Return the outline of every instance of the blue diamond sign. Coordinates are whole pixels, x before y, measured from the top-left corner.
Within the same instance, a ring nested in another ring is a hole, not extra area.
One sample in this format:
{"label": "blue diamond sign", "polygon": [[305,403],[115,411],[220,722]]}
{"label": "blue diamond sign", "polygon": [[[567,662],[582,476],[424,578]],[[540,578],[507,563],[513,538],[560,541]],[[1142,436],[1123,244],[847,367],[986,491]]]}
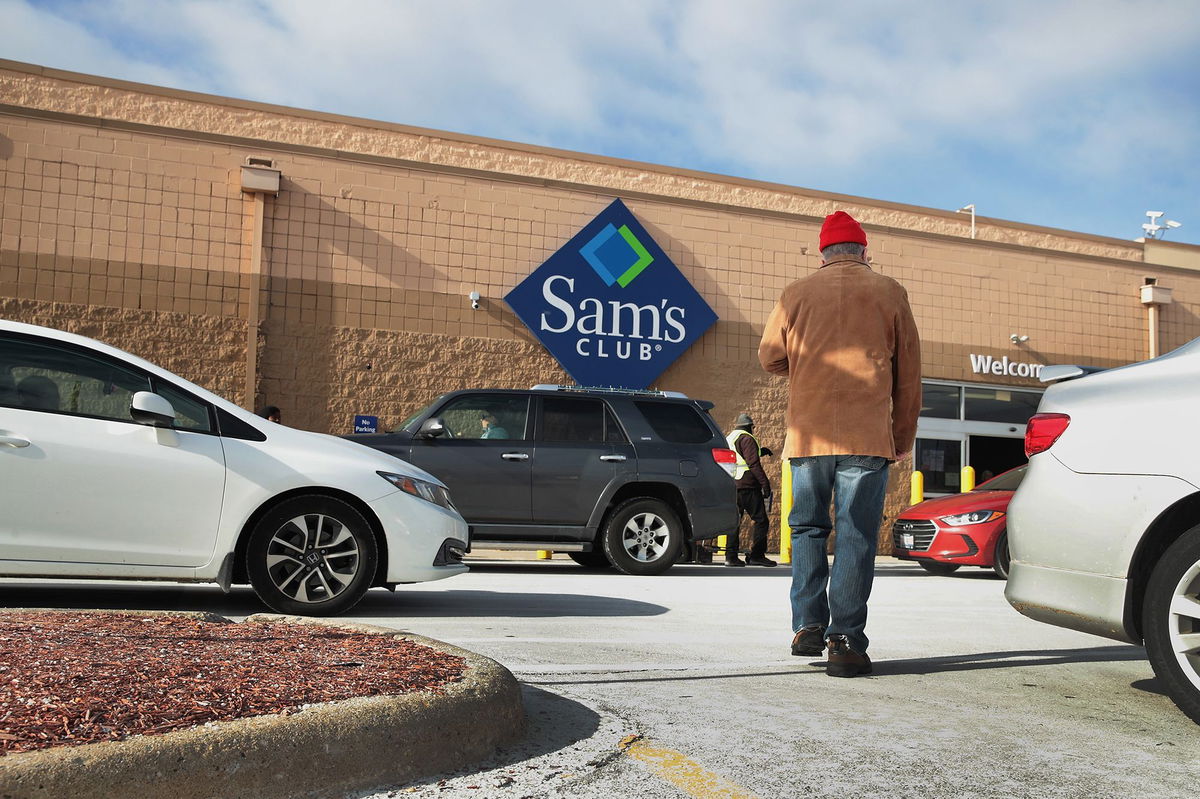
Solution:
{"label": "blue diamond sign", "polygon": [[717,316],[626,207],[618,198],[505,297],[506,302],[579,385],[645,389],[717,320]]}

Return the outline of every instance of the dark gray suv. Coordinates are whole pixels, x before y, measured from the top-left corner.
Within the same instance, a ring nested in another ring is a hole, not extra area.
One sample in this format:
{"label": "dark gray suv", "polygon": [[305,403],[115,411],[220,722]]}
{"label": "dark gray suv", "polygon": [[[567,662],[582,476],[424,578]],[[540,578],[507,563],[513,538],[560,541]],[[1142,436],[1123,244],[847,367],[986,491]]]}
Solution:
{"label": "dark gray suv", "polygon": [[536,385],[532,390],[462,390],[442,395],[391,433],[354,435],[346,438],[387,452],[429,471],[447,484],[458,508],[472,527],[472,548],[543,549],[567,552],[576,562],[589,567],[613,566],[627,574],[650,575],[663,573],[698,541],[733,531],[738,525],[733,474],[736,457],[708,412],[713,404],[670,392],[625,392]]}

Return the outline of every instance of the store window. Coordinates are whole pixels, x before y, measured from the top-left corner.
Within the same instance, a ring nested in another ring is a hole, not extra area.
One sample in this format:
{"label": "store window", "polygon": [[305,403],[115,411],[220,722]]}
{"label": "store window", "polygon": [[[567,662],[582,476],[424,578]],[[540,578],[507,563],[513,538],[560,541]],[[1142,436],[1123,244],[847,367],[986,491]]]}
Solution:
{"label": "store window", "polygon": [[964,415],[967,420],[1005,423],[1025,425],[1036,411],[1041,398],[1041,392],[976,387],[965,387]]}
{"label": "store window", "polygon": [[961,387],[927,383],[923,383],[922,406],[920,416],[933,418],[960,419],[961,393]]}

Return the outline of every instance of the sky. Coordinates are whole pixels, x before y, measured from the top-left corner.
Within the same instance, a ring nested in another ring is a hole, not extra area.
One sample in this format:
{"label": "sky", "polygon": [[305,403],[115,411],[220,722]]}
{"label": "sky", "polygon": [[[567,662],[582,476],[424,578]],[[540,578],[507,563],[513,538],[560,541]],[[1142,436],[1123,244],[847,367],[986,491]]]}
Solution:
{"label": "sky", "polygon": [[1166,232],[1165,240],[1200,244],[1200,0],[926,0],[901,4],[892,0],[602,0],[206,0],[0,0],[0,58],[136,82],[582,152],[946,210],[973,204],[978,215],[1130,240],[1145,235],[1146,210],[1183,224]]}

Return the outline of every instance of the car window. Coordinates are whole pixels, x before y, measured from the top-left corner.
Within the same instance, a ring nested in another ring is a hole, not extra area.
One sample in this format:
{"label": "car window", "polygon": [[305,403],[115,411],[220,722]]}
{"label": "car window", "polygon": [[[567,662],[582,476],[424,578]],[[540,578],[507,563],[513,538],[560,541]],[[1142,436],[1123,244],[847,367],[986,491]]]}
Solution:
{"label": "car window", "polygon": [[628,443],[628,438],[612,411],[606,408],[605,415],[605,441],[608,443],[619,444]]}
{"label": "car window", "polygon": [[605,441],[605,407],[603,402],[597,399],[550,397],[544,397],[543,402],[543,409],[541,439],[545,441],[578,442],[592,442],[601,443]]}
{"label": "car window", "polygon": [[1020,467],[1001,474],[976,486],[975,490],[1004,490],[1015,491],[1019,486],[1026,472],[1026,467]]}
{"label": "car window", "polygon": [[451,438],[464,439],[518,440],[524,438],[528,411],[528,400],[526,396],[514,395],[479,394],[455,397],[442,407],[437,414],[443,421]]}
{"label": "car window", "polygon": [[213,427],[208,405],[199,401],[168,385],[156,380],[156,387],[158,393],[170,402],[175,412],[175,425],[177,429],[200,432],[213,432]]}
{"label": "car window", "polygon": [[645,401],[635,401],[635,405],[641,412],[657,435],[667,442],[686,444],[698,444],[713,440],[714,434],[697,409],[689,405],[680,403]]}
{"label": "car window", "polygon": [[108,359],[92,356],[53,344],[10,338],[0,338],[0,405],[52,412],[59,412],[131,422],[130,403],[134,392],[151,390],[148,378]]}

